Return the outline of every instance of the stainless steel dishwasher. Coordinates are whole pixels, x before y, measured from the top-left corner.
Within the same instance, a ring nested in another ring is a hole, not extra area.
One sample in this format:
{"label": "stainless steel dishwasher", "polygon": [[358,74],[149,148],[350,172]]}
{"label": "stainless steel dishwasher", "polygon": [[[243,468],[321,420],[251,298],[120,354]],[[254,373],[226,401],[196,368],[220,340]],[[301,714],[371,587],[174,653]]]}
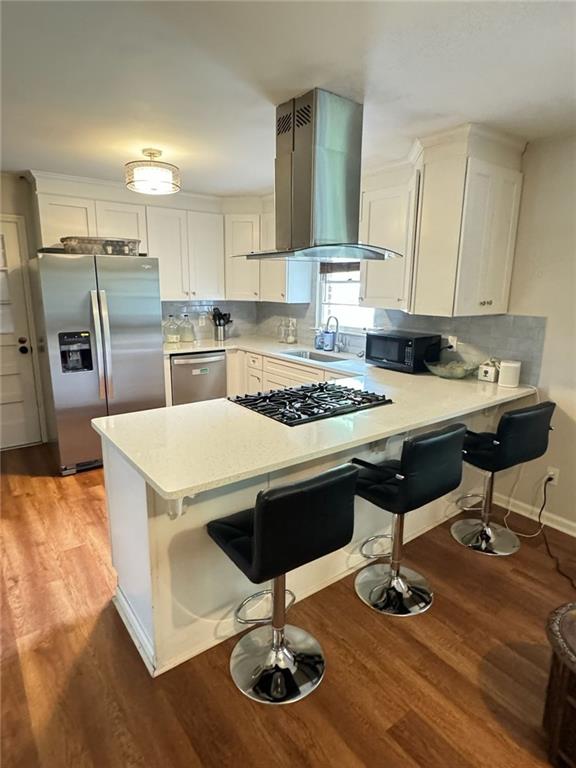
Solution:
{"label": "stainless steel dishwasher", "polygon": [[171,376],[172,398],[173,405],[188,403],[226,397],[226,358],[224,350],[213,353],[197,353],[171,356]]}

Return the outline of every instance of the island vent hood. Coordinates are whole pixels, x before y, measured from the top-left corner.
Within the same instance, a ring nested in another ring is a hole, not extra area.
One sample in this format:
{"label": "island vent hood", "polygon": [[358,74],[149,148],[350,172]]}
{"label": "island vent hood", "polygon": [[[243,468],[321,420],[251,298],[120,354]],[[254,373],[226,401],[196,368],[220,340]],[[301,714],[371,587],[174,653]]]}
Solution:
{"label": "island vent hood", "polygon": [[320,88],[277,106],[276,122],[275,197],[276,229],[276,250],[244,254],[249,259],[270,259],[287,258],[300,261],[347,262],[362,260],[379,260],[401,257],[399,253],[382,247],[358,243],[360,195],[362,127],[363,105]]}

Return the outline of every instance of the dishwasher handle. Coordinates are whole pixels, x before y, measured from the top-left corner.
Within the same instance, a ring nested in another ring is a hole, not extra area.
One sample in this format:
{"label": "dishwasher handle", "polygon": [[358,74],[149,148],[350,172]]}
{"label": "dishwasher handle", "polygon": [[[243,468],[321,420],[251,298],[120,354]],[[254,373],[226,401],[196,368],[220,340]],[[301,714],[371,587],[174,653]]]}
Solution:
{"label": "dishwasher handle", "polygon": [[172,357],[172,361],[171,361],[173,365],[191,365],[207,363],[212,363],[225,361],[225,355],[216,355],[218,356],[196,357],[197,356],[183,357],[185,356]]}

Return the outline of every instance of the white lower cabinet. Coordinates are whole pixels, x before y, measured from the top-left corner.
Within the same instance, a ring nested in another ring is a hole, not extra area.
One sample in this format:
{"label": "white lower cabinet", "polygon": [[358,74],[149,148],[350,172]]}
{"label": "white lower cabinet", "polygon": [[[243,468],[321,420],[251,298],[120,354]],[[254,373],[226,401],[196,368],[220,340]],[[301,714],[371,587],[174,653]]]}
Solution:
{"label": "white lower cabinet", "polygon": [[253,369],[249,368],[247,369],[246,378],[247,383],[246,390],[246,394],[255,394],[264,391],[265,389],[263,382],[263,372]]}
{"label": "white lower cabinet", "polygon": [[218,299],[224,296],[223,216],[219,214],[187,211],[149,206],[147,211],[149,255],[159,258],[160,274],[160,291],[162,300],[171,301],[184,301],[204,299]]}

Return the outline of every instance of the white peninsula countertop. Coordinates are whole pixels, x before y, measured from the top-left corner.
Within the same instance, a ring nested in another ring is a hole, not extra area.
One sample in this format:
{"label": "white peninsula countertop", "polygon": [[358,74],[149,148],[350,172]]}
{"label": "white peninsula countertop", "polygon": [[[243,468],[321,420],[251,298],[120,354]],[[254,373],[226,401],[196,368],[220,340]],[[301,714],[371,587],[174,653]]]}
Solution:
{"label": "white peninsula countertop", "polygon": [[[356,369],[363,368],[362,378],[342,379],[338,383],[386,394],[394,403],[350,414],[294,426],[286,426],[226,399],[221,399],[93,419],[93,425],[102,437],[113,445],[159,495],[166,499],[177,499],[306,462],[414,430],[452,420],[534,394],[530,387],[507,389],[475,379],[457,380],[440,379],[430,374],[411,375],[383,370],[358,361],[352,361]],[[224,345],[249,348],[237,340]],[[258,351],[266,351],[264,342]]]}

